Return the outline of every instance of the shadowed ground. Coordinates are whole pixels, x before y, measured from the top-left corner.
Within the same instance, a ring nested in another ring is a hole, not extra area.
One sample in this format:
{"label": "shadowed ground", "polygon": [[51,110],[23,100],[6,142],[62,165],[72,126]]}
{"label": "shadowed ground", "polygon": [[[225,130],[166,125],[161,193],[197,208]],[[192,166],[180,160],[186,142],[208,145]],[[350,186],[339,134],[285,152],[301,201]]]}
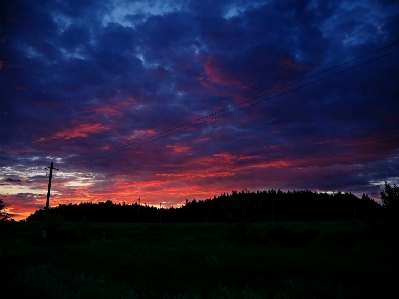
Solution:
{"label": "shadowed ground", "polygon": [[81,222],[60,224],[44,242],[41,238],[43,223],[37,222],[16,223],[1,235],[1,291],[6,297],[53,298],[367,298],[388,297],[394,288],[394,274],[397,269],[393,262],[393,258],[399,247],[378,225],[360,222],[289,222],[257,223],[250,225],[244,239],[238,243],[231,239],[226,224],[110,224]]}

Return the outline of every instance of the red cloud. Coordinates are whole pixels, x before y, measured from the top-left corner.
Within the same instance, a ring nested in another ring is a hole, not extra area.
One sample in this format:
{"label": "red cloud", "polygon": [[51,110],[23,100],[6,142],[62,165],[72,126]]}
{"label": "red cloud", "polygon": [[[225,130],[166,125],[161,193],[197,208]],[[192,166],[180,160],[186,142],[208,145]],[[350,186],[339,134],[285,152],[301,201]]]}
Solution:
{"label": "red cloud", "polygon": [[374,149],[378,152],[383,152],[387,150],[395,150],[399,148],[399,130],[392,130],[394,131],[381,132],[375,133],[370,136],[364,138],[354,139],[347,141],[346,144],[348,146],[354,148],[358,150],[365,149],[369,149],[367,150]]}
{"label": "red cloud", "polygon": [[100,106],[93,109],[92,111],[97,112],[95,113],[109,114],[113,116],[119,116],[122,114],[126,107],[133,106],[131,105],[137,104],[137,100],[134,99],[130,97],[129,97],[125,99],[126,100],[116,102],[115,104],[107,105]]}
{"label": "red cloud", "polygon": [[302,66],[291,59],[289,58],[283,58],[279,59],[279,65],[280,67],[275,73],[282,76],[287,78],[289,80],[293,79],[291,77],[294,73],[298,73],[309,70],[311,68],[308,66]]}
{"label": "red cloud", "polygon": [[[83,124],[79,124],[78,126],[64,130],[53,135],[52,138],[60,138],[69,139],[79,137],[86,137],[91,133],[97,133],[101,131],[109,129],[109,127],[107,126],[102,125],[98,123],[90,124],[92,123],[87,123]],[[40,141],[44,140],[45,139],[41,138]]]}
{"label": "red cloud", "polygon": [[203,86],[207,88],[213,87],[209,84],[215,84],[227,86],[234,86],[241,89],[247,89],[249,86],[245,84],[238,79],[232,74],[226,71],[222,61],[219,60],[212,55],[209,55],[206,60],[204,64],[204,71],[198,79]]}
{"label": "red cloud", "polygon": [[296,72],[306,71],[307,70],[311,68],[307,66],[302,66],[296,63],[292,60],[288,58],[283,58],[279,60],[279,65],[284,69],[289,69]]}
{"label": "red cloud", "polygon": [[10,63],[6,61],[0,60],[0,69],[2,69],[4,67],[12,67],[12,63]]}
{"label": "red cloud", "polygon": [[170,148],[174,150],[172,151],[175,153],[182,153],[187,152],[191,149],[187,146],[181,145],[167,145],[166,148]]}

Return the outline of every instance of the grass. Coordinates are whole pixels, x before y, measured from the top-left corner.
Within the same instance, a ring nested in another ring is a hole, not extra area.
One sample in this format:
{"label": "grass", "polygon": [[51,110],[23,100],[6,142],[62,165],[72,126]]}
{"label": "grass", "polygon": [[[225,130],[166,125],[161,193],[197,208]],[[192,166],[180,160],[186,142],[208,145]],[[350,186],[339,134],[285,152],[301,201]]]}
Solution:
{"label": "grass", "polygon": [[1,281],[0,289],[5,298],[205,298],[380,298],[389,297],[395,286],[394,279],[397,267],[393,262],[399,248],[398,244],[370,229],[365,223],[343,222],[296,222],[254,223],[249,229],[248,237],[240,244],[231,242],[226,224],[114,224],[92,223],[64,223],[46,240],[41,239],[42,223],[21,222],[14,225],[2,234],[0,241]]}

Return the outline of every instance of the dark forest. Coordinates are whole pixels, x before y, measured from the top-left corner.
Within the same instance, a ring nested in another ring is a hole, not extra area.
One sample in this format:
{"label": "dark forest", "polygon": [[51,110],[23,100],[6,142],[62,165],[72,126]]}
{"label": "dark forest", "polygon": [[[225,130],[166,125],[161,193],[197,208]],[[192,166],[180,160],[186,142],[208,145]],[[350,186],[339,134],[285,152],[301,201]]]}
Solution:
{"label": "dark forest", "polygon": [[[244,190],[240,192],[234,191],[230,194],[222,194],[212,199],[186,201],[185,205],[178,208],[160,208],[143,204],[114,203],[109,200],[105,202],[61,205],[50,208],[50,214],[57,216],[66,221],[76,221],[130,223],[140,222],[145,223],[160,223],[214,222],[245,221],[257,222],[272,221],[331,221],[376,219],[381,214],[383,207],[365,194],[360,199],[351,193],[338,192],[331,194],[308,191],[300,191],[286,192],[273,190],[252,192]],[[43,221],[45,216],[45,208],[36,211],[28,217],[26,221]]]}

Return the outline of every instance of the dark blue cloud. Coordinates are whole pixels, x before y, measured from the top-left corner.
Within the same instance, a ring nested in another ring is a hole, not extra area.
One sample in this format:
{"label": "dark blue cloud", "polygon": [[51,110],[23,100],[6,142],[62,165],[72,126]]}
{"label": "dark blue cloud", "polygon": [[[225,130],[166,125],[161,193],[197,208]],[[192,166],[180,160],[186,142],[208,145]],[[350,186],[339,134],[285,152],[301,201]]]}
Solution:
{"label": "dark blue cloud", "polygon": [[23,182],[19,179],[14,179],[9,177],[4,179],[1,181],[8,183],[18,183]]}

